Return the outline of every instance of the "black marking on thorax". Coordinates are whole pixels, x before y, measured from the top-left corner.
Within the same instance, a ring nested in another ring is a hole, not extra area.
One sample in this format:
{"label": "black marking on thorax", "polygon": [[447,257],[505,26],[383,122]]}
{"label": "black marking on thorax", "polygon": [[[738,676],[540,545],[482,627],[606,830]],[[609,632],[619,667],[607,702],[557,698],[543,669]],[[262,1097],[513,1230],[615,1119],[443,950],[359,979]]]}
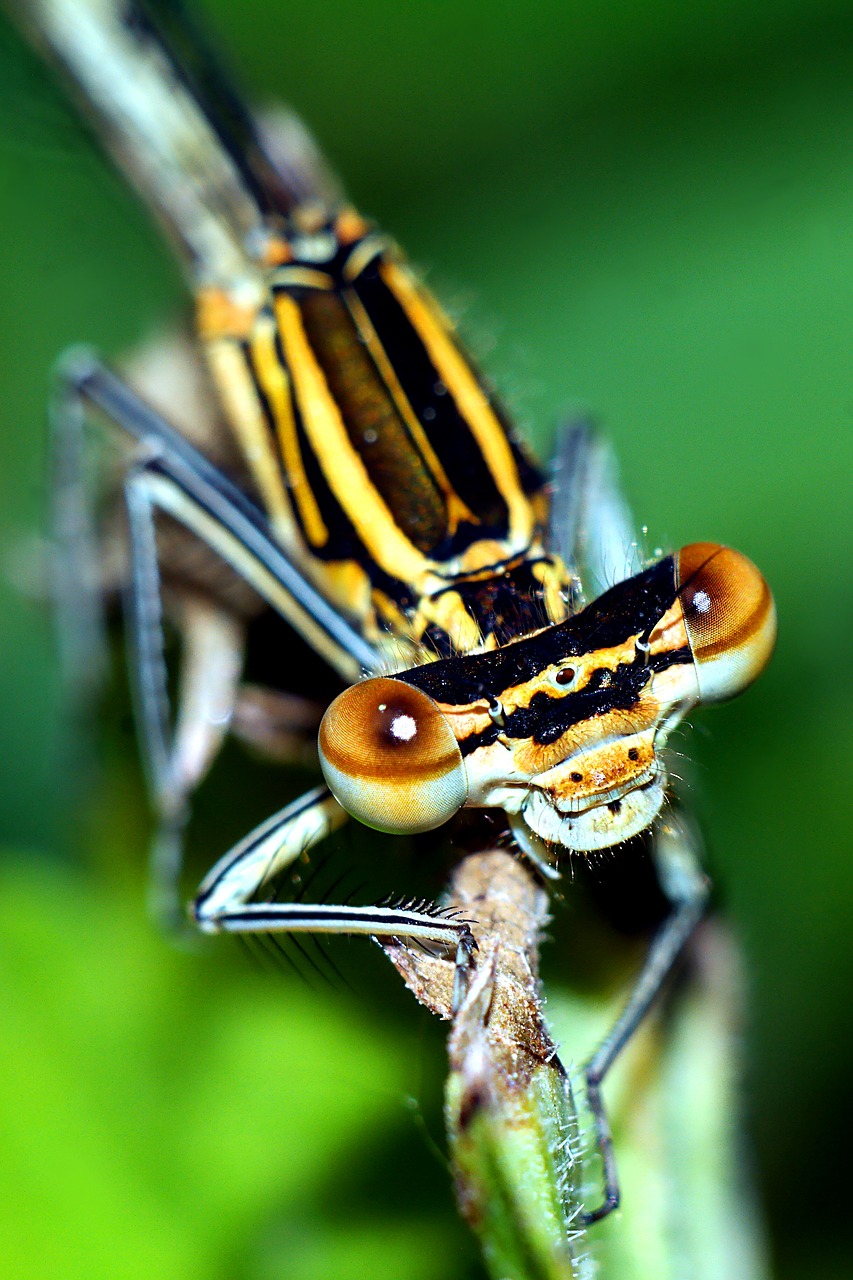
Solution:
{"label": "black marking on thorax", "polygon": [[446,590],[458,593],[467,611],[476,622],[483,637],[494,635],[499,646],[503,645],[515,637],[524,635],[547,626],[549,621],[543,586],[533,570],[545,557],[519,559],[517,563],[492,575],[458,579],[450,584]]}
{"label": "black marking on thorax", "polygon": [[[353,280],[347,277],[347,264],[363,242],[337,247],[329,260],[293,264],[321,271],[331,284],[330,289],[316,289],[297,283],[287,283],[286,270],[274,290],[285,292],[298,303],[308,338],[344,420],[351,443],[369,471],[372,482],[413,544],[438,562],[461,554],[473,541],[485,538],[501,541],[508,533],[508,509],[469,425],[437,371],[406,310],[382,274],[382,267],[396,265],[393,251],[377,240],[377,253],[363,265]],[[475,518],[451,531],[442,494],[366,346],[345,301],[348,294],[359,300],[412,412],[422,427],[449,482]],[[545,480],[525,456],[501,407],[464,354],[509,440],[522,490],[530,496],[542,490]]]}
{"label": "black marking on thorax", "polygon": [[[427,431],[432,445],[452,486],[482,525],[480,536],[505,537],[507,532],[507,508],[468,425],[442,381],[406,311],[381,275],[382,258],[377,257],[367,264],[353,283],[354,290],[365,309],[416,415]],[[472,368],[509,438],[522,486],[529,494],[541,489],[544,480],[524,456],[508,422],[466,353],[465,359]]]}
{"label": "black marking on thorax", "polygon": [[[298,233],[290,241],[297,257],[270,276],[273,294],[286,294],[299,308],[304,333],[343,421],[352,450],[359,456],[377,493],[412,546],[438,564],[451,562],[480,540],[504,543],[508,530],[508,508],[469,424],[441,379],[422,339],[382,270],[398,267],[395,251],[371,232],[365,239],[377,248],[353,276],[347,265],[362,251],[365,240],[342,245],[334,236],[334,216],[309,241],[328,234],[331,253],[321,261],[310,254],[300,260]],[[313,555],[325,562],[354,561],[364,569],[370,581],[410,617],[419,605],[412,585],[384,572],[367,550],[356,517],[350,519],[337,499],[327,478],[335,463],[334,452],[311,446],[298,394],[290,395],[294,427],[305,476],[329,537],[320,545],[311,544],[298,503],[292,503],[294,516]],[[484,637],[494,632],[501,641],[547,624],[541,585],[524,565],[511,575],[488,582],[448,579],[448,590],[457,590]],[[409,408],[416,417],[448,481],[473,516],[452,527],[445,496],[410,425]],[[530,496],[542,490],[545,480],[523,455],[502,412],[481,380],[492,410],[508,436],[522,490]],[[360,329],[365,315],[400,387],[394,394]],[[452,637],[434,626],[423,639],[442,655],[454,653]],[[273,410],[256,375],[255,383],[273,446],[277,448]],[[326,282],[325,288],[300,280],[299,269],[307,269]],[[284,368],[287,362],[279,333],[275,351]],[[400,390],[408,405],[404,413],[399,399]],[[357,324],[354,298],[362,310]]]}

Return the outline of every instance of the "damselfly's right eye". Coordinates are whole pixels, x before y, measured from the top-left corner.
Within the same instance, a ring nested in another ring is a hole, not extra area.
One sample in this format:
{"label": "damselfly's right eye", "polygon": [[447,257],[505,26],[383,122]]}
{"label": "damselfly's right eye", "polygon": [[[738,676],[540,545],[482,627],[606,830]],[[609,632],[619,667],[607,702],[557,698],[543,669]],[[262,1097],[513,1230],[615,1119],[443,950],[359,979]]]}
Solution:
{"label": "damselfly's right eye", "polygon": [[437,705],[422,691],[393,678],[377,677],[352,686],[337,697],[323,716],[319,732],[320,763],[327,785],[341,805],[353,816],[370,827],[392,833],[412,833],[434,829],[446,821],[464,805],[468,789],[466,773],[459,746],[449,724]]}
{"label": "damselfly's right eye", "polygon": [[678,555],[678,579],[682,611],[695,664],[701,700],[705,702],[720,701],[737,695],[761,673],[772,652],[776,635],[776,614],[772,594],[762,574],[749,559],[733,549],[713,543],[694,543],[682,548]]}

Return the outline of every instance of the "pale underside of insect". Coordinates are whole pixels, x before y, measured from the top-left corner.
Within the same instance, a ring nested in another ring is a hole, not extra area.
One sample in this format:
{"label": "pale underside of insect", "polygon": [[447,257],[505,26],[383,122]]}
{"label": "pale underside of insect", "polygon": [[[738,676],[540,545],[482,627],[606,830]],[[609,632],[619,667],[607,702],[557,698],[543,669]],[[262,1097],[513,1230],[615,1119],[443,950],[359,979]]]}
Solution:
{"label": "pale underside of insect", "polygon": [[[274,133],[256,124],[218,77],[207,84],[170,54],[142,9],[110,0],[37,0],[21,13],[71,79],[108,147],[176,243],[195,297],[198,355],[185,356],[182,376],[206,382],[192,426],[178,430],[135,390],[85,352],[66,361],[56,429],[60,582],[72,656],[90,646],[82,565],[97,559],[83,509],[83,418],[95,408],[136,441],[122,478],[129,545],[129,620],[142,744],[161,828],[154,861],[160,902],[173,899],[188,803],[234,719],[262,746],[301,704],[270,691],[248,703],[240,679],[246,622],[261,608],[276,612],[309,643],[347,685],[322,716],[318,746],[325,782],[275,815],[217,862],[194,898],[193,919],[204,932],[333,932],[432,943],[456,957],[450,1012],[461,1007],[477,968],[477,924],[429,906],[309,904],[276,900],[270,886],[350,815],[381,832],[410,833],[438,828],[464,807],[503,813],[518,852],[542,881],[558,876],[557,858],[611,848],[649,830],[662,886],[672,905],[622,1017],[586,1071],[605,1161],[606,1196],[591,1221],[614,1206],[619,1193],[598,1086],[659,990],[702,912],[706,882],[683,841],[656,840],[653,827],[669,796],[663,749],[672,730],[693,707],[734,696],[755,678],[773,650],[776,617],[767,584],[746,556],[717,544],[697,542],[651,564],[641,563],[606,448],[586,426],[562,434],[550,484],[528,458],[493,394],[458,344],[453,328],[390,242],[343,201],[302,129],[289,117]],[[184,647],[178,706],[169,709],[163,625],[163,585]],[[187,540],[209,553],[195,573],[188,568]],[[227,566],[227,583],[217,586],[210,559]],[[589,599],[589,584],[610,587]],[[211,89],[216,108],[199,103]]]}

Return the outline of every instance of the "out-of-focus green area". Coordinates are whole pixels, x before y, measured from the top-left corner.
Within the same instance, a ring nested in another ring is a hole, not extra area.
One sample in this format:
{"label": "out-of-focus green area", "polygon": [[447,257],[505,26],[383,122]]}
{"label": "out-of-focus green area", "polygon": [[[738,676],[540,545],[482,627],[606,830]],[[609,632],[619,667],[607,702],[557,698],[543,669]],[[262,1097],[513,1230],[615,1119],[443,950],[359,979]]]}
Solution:
{"label": "out-of-focus green area", "polygon": [[[741,702],[704,715],[683,744],[719,896],[745,949],[750,999],[744,1034],[745,1101],[777,1273],[784,1280],[836,1280],[851,1273],[849,1155],[840,1140],[853,1068],[850,790],[851,466],[853,456],[853,17],[849,4],[820,0],[579,5],[575,0],[422,5],[215,0],[209,7],[223,43],[257,99],[288,98],[315,130],[361,206],[396,233],[464,327],[544,457],[555,422],[580,408],[592,409],[614,439],[649,549],[711,538],[743,548],[764,569],[779,602],[780,641],[771,669]],[[414,1007],[380,957],[354,945],[335,954],[359,968],[361,995],[263,976],[227,944],[195,954],[173,950],[144,920],[142,865],[148,825],[126,714],[113,715],[98,768],[60,725],[60,694],[45,608],[20,590],[38,584],[46,400],[51,366],[63,348],[82,339],[112,356],[152,332],[182,304],[182,286],[151,225],[87,140],[60,93],[4,26],[0,70],[0,369],[2,596],[0,838],[8,853],[0,869],[0,1251],[4,1274],[17,1277],[359,1277],[438,1280],[480,1274],[428,1135],[440,1136],[441,1029]],[[261,769],[256,795],[239,760],[204,801],[213,858],[233,831],[278,803],[274,771]]]}

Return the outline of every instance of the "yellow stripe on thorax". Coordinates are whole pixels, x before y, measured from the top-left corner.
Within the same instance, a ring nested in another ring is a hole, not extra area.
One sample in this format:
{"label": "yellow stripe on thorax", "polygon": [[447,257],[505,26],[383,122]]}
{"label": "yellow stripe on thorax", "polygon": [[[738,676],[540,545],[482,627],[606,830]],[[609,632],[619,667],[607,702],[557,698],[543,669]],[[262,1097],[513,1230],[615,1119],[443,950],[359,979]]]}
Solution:
{"label": "yellow stripe on thorax", "polygon": [[347,514],[368,552],[387,573],[415,587],[432,564],[402,533],[391,512],[378,494],[363,463],[351,445],[342,416],[306,336],[298,302],[285,294],[278,294],[275,300],[275,309],[287,363],[292,375],[306,433],[336,500]]}
{"label": "yellow stripe on thorax", "polygon": [[419,618],[425,624],[431,623],[440,627],[447,635],[455,650],[460,653],[472,652],[480,647],[482,640],[480,629],[475,620],[467,610],[460,595],[454,591],[446,590],[433,597],[423,599],[418,607]]}
{"label": "yellow stripe on thorax", "polygon": [[386,284],[399,299],[457,407],[479,445],[485,461],[508,508],[511,541],[527,541],[534,531],[530,501],[521,488],[516,465],[506,433],[469,365],[456,346],[450,334],[450,326],[441,315],[435,303],[422,292],[409,272],[399,264],[385,261],[380,266],[380,272]]}
{"label": "yellow stripe on thorax", "polygon": [[291,398],[290,380],[276,349],[275,342],[276,326],[272,315],[262,315],[258,319],[253,336],[252,347],[256,373],[270,406],[274,421],[290,493],[296,504],[308,542],[315,548],[322,547],[328,540],[328,531],[305,471],[297,433]]}
{"label": "yellow stripe on thorax", "polygon": [[347,288],[343,296],[357,328],[396,407],[444,499],[447,513],[447,532],[452,535],[462,520],[476,523],[476,518],[452,486],[437,456],[430,440],[406,396],[384,348],[379,340],[363,305],[355,292]]}
{"label": "yellow stripe on thorax", "polygon": [[286,492],[278,459],[270,445],[266,420],[243,350],[234,340],[224,337],[206,343],[208,361],[230,424],[253,475],[271,522],[284,545],[290,548],[301,546],[301,539]]}
{"label": "yellow stripe on thorax", "polygon": [[317,269],[298,265],[291,266],[287,265],[276,271],[271,280],[272,287],[287,288],[305,287],[329,291],[334,289],[334,281],[328,273]]}

